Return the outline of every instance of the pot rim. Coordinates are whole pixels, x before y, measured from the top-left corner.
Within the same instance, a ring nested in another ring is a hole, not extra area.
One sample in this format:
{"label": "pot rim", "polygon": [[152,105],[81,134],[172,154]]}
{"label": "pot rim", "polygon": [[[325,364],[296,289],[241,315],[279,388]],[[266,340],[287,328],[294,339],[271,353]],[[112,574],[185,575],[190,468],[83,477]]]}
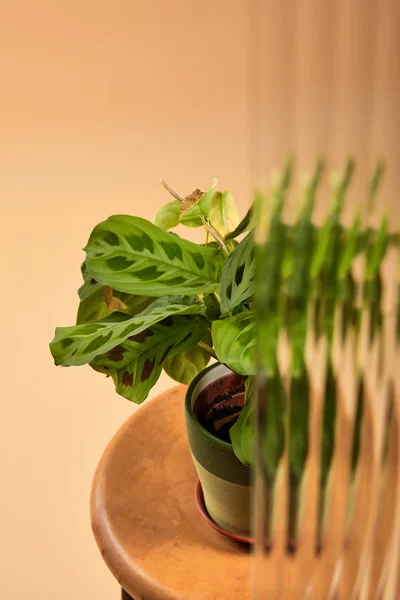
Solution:
{"label": "pot rim", "polygon": [[232,443],[222,440],[208,431],[202,426],[194,415],[191,403],[192,396],[196,386],[207,373],[220,366],[224,366],[229,372],[235,373],[224,364],[217,361],[204,369],[199,373],[195,377],[190,383],[185,395],[185,407],[187,416],[191,423],[198,429],[200,429],[203,435],[213,441],[218,443],[221,447],[233,449]]}

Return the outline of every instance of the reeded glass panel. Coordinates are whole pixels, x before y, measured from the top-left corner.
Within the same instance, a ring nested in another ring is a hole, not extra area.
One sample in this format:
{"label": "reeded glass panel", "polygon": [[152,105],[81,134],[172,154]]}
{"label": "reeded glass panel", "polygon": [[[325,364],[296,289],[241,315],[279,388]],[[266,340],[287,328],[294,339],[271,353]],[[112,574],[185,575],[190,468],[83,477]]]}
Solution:
{"label": "reeded glass panel", "polygon": [[[237,436],[242,436],[242,448],[248,438],[256,438],[256,451],[245,456],[256,468],[252,532],[254,539],[252,594],[255,599],[398,598],[398,569],[400,534],[399,375],[398,316],[400,203],[398,199],[399,173],[397,166],[400,137],[399,103],[400,97],[400,4],[392,0],[383,2],[256,2],[248,4],[251,167],[253,186],[256,191],[256,291],[253,306],[257,339],[257,375],[246,383],[245,416],[239,418]],[[255,418],[255,431],[251,429],[251,412]]]}

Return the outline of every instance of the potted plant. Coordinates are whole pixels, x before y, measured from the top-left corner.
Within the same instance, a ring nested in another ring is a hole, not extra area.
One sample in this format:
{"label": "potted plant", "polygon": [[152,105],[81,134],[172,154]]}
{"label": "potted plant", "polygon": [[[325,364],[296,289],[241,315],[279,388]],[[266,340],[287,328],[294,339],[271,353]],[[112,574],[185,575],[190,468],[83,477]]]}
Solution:
{"label": "potted plant", "polygon": [[[322,170],[321,162],[306,182],[302,207],[294,224],[285,223],[282,217],[285,197],[290,181],[291,167],[290,163],[281,177],[276,177],[268,194],[271,211],[268,239],[265,246],[256,247],[254,241],[254,215],[264,198],[261,194],[241,222],[230,193],[216,191],[214,182],[204,194],[198,190],[183,198],[162,182],[174,198],[159,210],[153,223],[135,216],[114,215],[95,227],[85,248],[86,258],[82,266],[83,284],[79,291],[80,302],[75,326],[57,328],[50,348],[56,365],[77,366],[85,364],[113,379],[117,393],[138,404],[145,400],[163,370],[175,380],[188,385],[185,407],[189,444],[202,487],[206,506],[211,518],[225,530],[242,536],[249,533],[251,479],[254,431],[252,392],[255,372],[256,314],[266,308],[268,317],[260,322],[261,350],[268,390],[268,418],[263,445],[267,475],[273,482],[283,447],[286,405],[285,390],[276,357],[279,331],[284,327],[288,334],[292,355],[290,466],[294,502],[298,491],[307,454],[308,380],[304,362],[304,348],[310,296],[318,308],[318,327],[331,338],[333,314],[338,301],[345,307],[349,324],[357,321],[351,265],[355,256],[364,250],[370,261],[366,301],[377,307],[376,319],[379,324],[379,269],[389,237],[385,221],[379,231],[361,229],[359,218],[348,230],[340,224],[340,215],[353,167],[350,161],[343,175],[333,182],[334,206],[324,225],[319,229],[312,221],[313,207]],[[334,444],[334,380],[329,363],[324,417],[323,462],[321,485],[325,486]],[[204,244],[191,243],[170,230],[179,225],[205,228]],[[259,304],[255,306],[256,254],[258,259]],[[381,171],[380,166],[371,185],[371,198],[375,193]]]}
{"label": "potted plant", "polygon": [[[228,422],[237,418],[244,401],[244,381],[253,372],[254,324],[250,309],[254,275],[250,226],[250,212],[240,223],[231,193],[215,191],[215,181],[204,194],[198,190],[184,198],[175,197],[158,211],[154,224],[135,216],[115,215],[95,227],[85,248],[86,259],[82,266],[83,284],[79,291],[80,302],[75,326],[57,328],[50,348],[56,365],[76,366],[85,364],[113,379],[117,393],[138,404],[145,400],[164,369],[175,381],[191,385],[186,398],[186,412],[190,445],[202,484],[207,507],[212,517],[223,526],[240,534],[248,531],[249,505],[249,468],[237,459],[229,439]],[[179,224],[189,227],[205,227],[205,243],[197,245],[169,231]],[[236,489],[241,489],[243,498],[237,524],[230,513],[237,505]],[[209,384],[218,390],[219,400],[205,406]],[[205,371],[211,358],[220,360]],[[244,241],[237,243],[237,237],[245,233]],[[220,507],[226,501],[228,508]]]}

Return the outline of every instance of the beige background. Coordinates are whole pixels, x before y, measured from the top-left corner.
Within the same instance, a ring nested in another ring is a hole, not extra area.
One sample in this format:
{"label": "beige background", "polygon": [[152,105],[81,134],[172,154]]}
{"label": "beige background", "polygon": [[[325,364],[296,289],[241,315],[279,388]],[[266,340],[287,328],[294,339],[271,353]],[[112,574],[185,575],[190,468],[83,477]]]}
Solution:
{"label": "beige background", "polygon": [[[359,155],[359,179],[377,155],[386,155],[392,162],[383,196],[395,210],[398,205],[399,81],[400,3],[395,0],[377,2],[260,2],[261,19],[254,18],[257,1],[217,0],[115,0],[0,0],[0,141],[2,369],[0,452],[1,496],[0,597],[8,600],[117,599],[118,586],[103,564],[89,530],[88,505],[91,477],[106,442],[135,407],[115,394],[111,383],[89,369],[55,369],[47,347],[56,325],[74,323],[83,247],[93,225],[113,213],[133,213],[149,218],[167,198],[158,181],[162,175],[182,194],[207,185],[216,174],[222,187],[232,189],[243,214],[257,175],[279,165],[288,150],[298,151],[300,167],[308,168],[317,150],[328,152],[334,166],[340,166],[348,150]],[[155,391],[163,390],[171,383],[163,376]],[[257,22],[264,40],[257,47]]]}

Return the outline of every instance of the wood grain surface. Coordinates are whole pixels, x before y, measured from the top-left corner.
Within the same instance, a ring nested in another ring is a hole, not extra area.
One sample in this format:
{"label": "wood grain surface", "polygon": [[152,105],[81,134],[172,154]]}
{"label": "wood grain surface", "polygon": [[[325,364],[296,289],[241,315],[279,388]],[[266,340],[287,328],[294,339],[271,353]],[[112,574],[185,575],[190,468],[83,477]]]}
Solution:
{"label": "wood grain surface", "polygon": [[178,386],[149,401],[126,422],[111,441],[100,462],[94,478],[91,502],[92,528],[104,560],[122,587],[136,600],[230,600],[234,598],[250,599],[250,573],[251,559],[248,548],[230,541],[211,529],[201,518],[195,503],[196,474],[187,444],[184,417],[184,386]]}

